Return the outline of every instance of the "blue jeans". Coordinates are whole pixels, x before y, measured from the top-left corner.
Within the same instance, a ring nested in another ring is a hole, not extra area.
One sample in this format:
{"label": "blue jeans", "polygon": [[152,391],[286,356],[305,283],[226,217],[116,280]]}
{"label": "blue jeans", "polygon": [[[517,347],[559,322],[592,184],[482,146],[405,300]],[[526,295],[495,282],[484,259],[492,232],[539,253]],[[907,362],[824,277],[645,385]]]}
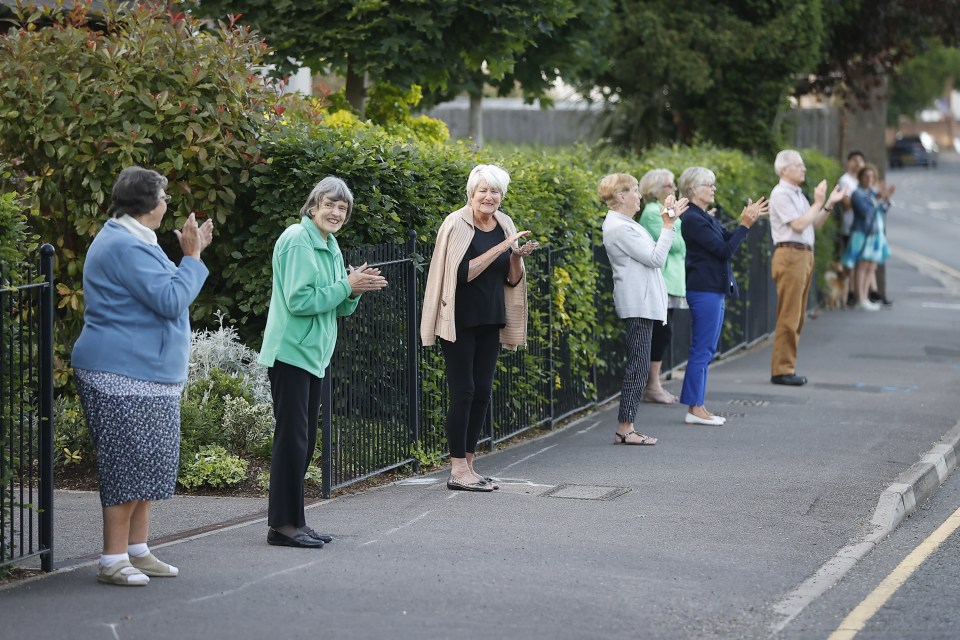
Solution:
{"label": "blue jeans", "polygon": [[721,293],[688,290],[686,295],[691,315],[692,333],[691,345],[679,403],[691,406],[703,406],[705,397],[707,384],[708,367],[717,351],[723,323],[726,296]]}

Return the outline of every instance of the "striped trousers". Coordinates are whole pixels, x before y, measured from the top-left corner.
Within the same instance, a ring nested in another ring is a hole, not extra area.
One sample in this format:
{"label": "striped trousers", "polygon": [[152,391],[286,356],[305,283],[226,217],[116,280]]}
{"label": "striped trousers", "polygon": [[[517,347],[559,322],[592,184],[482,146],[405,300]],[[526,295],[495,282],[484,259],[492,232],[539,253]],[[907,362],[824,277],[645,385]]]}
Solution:
{"label": "striped trousers", "polygon": [[649,374],[652,333],[655,320],[644,318],[626,318],[626,324],[627,361],[621,388],[621,399],[618,419],[620,423],[633,423],[642,398],[643,390]]}

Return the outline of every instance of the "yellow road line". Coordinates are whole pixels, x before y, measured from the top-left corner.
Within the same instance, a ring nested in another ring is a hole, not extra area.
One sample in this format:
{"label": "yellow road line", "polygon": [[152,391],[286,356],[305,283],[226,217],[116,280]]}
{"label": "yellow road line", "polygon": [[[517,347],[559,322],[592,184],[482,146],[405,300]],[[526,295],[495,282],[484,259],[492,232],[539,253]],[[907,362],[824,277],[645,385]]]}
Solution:
{"label": "yellow road line", "polygon": [[850,640],[856,636],[876,613],[934,551],[955,531],[960,527],[960,508],[953,514],[907,556],[843,621],[837,629],[829,636],[828,640]]}
{"label": "yellow road line", "polygon": [[899,247],[892,247],[892,252],[895,257],[909,262],[918,267],[922,265],[934,270],[942,273],[956,280],[960,280],[960,271],[922,254]]}

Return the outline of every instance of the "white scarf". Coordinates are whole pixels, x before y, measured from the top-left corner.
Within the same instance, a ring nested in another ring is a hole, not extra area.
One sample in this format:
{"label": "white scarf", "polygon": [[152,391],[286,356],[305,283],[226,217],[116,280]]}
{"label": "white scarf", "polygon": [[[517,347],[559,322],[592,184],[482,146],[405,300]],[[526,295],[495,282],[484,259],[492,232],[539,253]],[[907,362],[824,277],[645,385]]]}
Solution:
{"label": "white scarf", "polygon": [[136,237],[150,245],[158,245],[157,235],[154,230],[147,227],[128,214],[115,219],[117,223],[124,227]]}

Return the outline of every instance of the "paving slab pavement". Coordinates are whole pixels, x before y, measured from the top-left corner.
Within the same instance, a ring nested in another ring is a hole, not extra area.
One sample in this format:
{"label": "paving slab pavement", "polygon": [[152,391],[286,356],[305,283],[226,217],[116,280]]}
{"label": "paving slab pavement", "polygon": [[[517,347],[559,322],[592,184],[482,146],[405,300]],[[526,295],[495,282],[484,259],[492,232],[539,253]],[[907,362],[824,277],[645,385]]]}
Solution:
{"label": "paving slab pavement", "polygon": [[[887,268],[890,290],[897,293],[894,309],[874,313],[847,311],[825,313],[808,322],[801,340],[799,371],[812,381],[800,389],[769,384],[769,344],[760,344],[711,368],[707,406],[729,419],[722,428],[683,425],[683,407],[642,406],[637,429],[661,439],[655,447],[612,446],[617,404],[605,406],[556,432],[480,458],[477,469],[501,479],[503,489],[488,495],[446,491],[443,472],[321,502],[308,509],[308,521],[338,538],[320,551],[276,548],[265,545],[264,501],[182,497],[157,507],[154,530],[158,555],[182,568],[178,579],[154,579],[146,589],[123,589],[95,583],[92,562],[65,562],[65,569],[0,590],[4,634],[15,638],[42,631],[50,638],[242,638],[305,633],[332,638],[420,638],[446,634],[475,638],[767,638],[780,618],[774,606],[868,527],[882,492],[956,426],[960,372],[960,317],[942,302],[953,294],[906,262],[894,259]],[[68,534],[58,529],[59,549],[80,558],[95,552],[100,539],[96,496],[58,493],[58,512],[75,514]],[[666,386],[679,393],[678,379]]]}

